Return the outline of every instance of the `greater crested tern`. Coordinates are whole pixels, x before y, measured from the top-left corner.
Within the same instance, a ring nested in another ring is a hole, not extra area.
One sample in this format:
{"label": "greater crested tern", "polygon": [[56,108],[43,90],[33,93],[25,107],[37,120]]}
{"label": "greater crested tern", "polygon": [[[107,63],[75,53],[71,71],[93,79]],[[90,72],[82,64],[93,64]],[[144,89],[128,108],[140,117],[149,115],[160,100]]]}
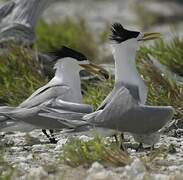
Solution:
{"label": "greater crested tern", "polygon": [[[64,120],[64,123],[76,126],[76,130],[81,122],[82,129],[86,126],[87,127],[100,127],[104,128],[113,129],[122,132],[129,132],[135,134],[140,137],[145,135],[149,136],[161,129],[173,116],[174,110],[171,106],[152,106],[144,105],[146,100],[147,94],[147,89],[145,84],[143,80],[138,72],[136,68],[135,58],[136,54],[136,50],[138,46],[138,42],[145,41],[158,38],[161,35],[158,33],[141,33],[136,31],[132,31],[125,29],[122,25],[118,23],[114,23],[112,26],[112,34],[110,39],[112,40],[113,54],[115,62],[115,84],[113,89],[111,92],[101,104],[97,110],[97,111],[83,116],[82,120],[76,121],[72,114],[72,121],[68,120]],[[55,115],[57,118],[64,119],[62,115],[57,113]],[[54,112],[51,116],[54,117]]]}
{"label": "greater crested tern", "polygon": [[[46,105],[59,109],[70,110],[77,112],[88,113],[92,112],[92,108],[90,105],[82,104],[81,84],[80,79],[79,72],[84,69],[96,74],[98,74],[106,77],[108,73],[104,69],[97,65],[90,63],[87,59],[83,54],[79,52],[64,46],[60,49],[53,51],[50,53],[53,59],[56,63],[53,69],[56,69],[55,76],[44,86],[40,88],[36,91],[27,99],[16,108],[11,111],[11,107],[3,107],[0,109],[1,115],[1,122],[2,120],[1,127],[2,127],[1,131],[5,131],[12,130],[14,126],[17,131],[19,126],[21,130],[27,130],[29,131],[36,128],[49,128],[60,129],[66,126],[57,123],[50,118],[47,118],[40,115],[39,107],[43,103],[51,99],[52,99],[51,103]],[[8,122],[6,127],[4,124],[5,119]],[[43,132],[46,134],[44,129]]]}

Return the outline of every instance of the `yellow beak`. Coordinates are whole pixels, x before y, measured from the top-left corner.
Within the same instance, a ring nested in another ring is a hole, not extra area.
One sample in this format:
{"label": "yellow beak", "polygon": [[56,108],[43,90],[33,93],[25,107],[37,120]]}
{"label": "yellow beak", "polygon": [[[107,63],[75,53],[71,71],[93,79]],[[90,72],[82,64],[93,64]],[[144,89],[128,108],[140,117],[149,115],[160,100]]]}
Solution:
{"label": "yellow beak", "polygon": [[80,64],[80,66],[81,66],[86,70],[95,75],[97,74],[98,75],[103,78],[108,79],[109,77],[109,72],[103,68],[98,65],[91,63],[87,64]]}
{"label": "yellow beak", "polygon": [[161,34],[158,32],[153,32],[151,33],[144,33],[143,37],[140,39],[138,40],[140,41],[144,41],[157,39],[161,37]]}

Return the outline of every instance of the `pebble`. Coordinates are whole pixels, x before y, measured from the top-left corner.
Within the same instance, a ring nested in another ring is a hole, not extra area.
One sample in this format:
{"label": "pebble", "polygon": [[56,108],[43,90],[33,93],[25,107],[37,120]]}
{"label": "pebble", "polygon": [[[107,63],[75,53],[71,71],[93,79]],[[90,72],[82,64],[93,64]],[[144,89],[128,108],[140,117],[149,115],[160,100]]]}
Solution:
{"label": "pebble", "polygon": [[120,180],[119,174],[118,176],[116,173],[115,173],[109,170],[106,170],[100,163],[96,162],[94,162],[91,167],[88,171],[88,175],[86,179],[87,180]]}
{"label": "pebble", "polygon": [[36,180],[34,179],[38,180],[41,180],[47,177],[48,175],[48,173],[42,168],[44,167],[39,167],[37,168],[32,168],[30,172],[28,174],[26,178],[30,180]]}
{"label": "pebble", "polygon": [[[157,155],[156,162],[157,167],[158,165],[158,173],[150,173],[143,162],[139,157],[145,156],[151,152],[149,151],[136,152],[136,150],[132,148],[126,149],[133,159],[133,161],[128,165],[124,167],[110,167],[106,168],[101,164],[97,162],[94,162],[89,169],[83,169],[85,176],[85,180],[116,180],[120,179],[131,180],[135,179],[136,180],[168,180],[174,176],[181,177],[180,173],[183,168],[182,163],[183,165],[183,137],[181,138],[169,137],[165,135],[162,135],[159,143],[155,146],[155,150],[162,146],[168,148],[172,143],[176,148],[176,153],[172,154],[167,154],[167,156],[162,156]],[[21,179],[33,179],[37,176],[41,179],[45,179],[50,178],[50,174],[43,168],[47,167],[51,167],[57,163],[61,166],[66,166],[69,172],[72,172],[72,168],[62,164],[59,164],[60,155],[62,152],[63,146],[67,141],[68,138],[61,136],[57,144],[44,144],[46,143],[35,144],[31,146],[25,146],[24,142],[21,146],[19,143],[21,139],[25,139],[25,134],[19,134],[14,137],[13,134],[6,134],[1,140],[6,140],[10,137],[14,142],[14,144],[6,148],[6,153],[5,158],[12,166],[21,171]],[[79,138],[86,141],[91,139],[91,137],[82,136]],[[135,143],[132,138],[128,135],[129,143]],[[31,136],[36,137],[37,131],[31,132]],[[42,141],[46,142],[47,140],[43,137]],[[164,159],[167,163],[161,163]],[[160,163],[157,163],[159,159]],[[52,173],[53,178],[54,180],[54,176]],[[63,170],[58,171],[62,172]]]}

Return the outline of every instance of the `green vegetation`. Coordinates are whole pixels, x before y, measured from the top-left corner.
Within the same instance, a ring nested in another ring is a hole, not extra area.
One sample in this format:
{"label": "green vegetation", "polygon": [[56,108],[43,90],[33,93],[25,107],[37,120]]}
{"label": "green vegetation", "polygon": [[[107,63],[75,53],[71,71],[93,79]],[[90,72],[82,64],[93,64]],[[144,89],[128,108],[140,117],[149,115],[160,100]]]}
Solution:
{"label": "green vegetation", "polygon": [[165,75],[162,75],[162,74],[153,64],[151,60],[151,56],[158,60],[163,64],[165,65],[174,72],[180,75],[183,75],[181,74],[183,71],[180,69],[183,68],[183,55],[182,51],[180,54],[180,49],[182,48],[183,40],[181,40],[176,37],[172,42],[167,43],[162,40],[161,40],[157,42],[152,46],[148,47],[143,47],[139,50],[137,58],[138,64],[138,66],[148,86],[148,101],[147,99],[148,104],[153,105],[171,105],[175,108],[177,117],[183,117],[183,85],[181,85],[175,82],[175,80],[171,79]]}
{"label": "green vegetation", "polygon": [[32,93],[38,88],[40,87],[47,82],[47,79],[41,72],[40,64],[31,56],[29,50],[26,50],[22,48],[13,46],[10,50],[11,53],[5,53],[1,55],[0,56],[0,82],[1,86],[0,91],[0,104],[9,105],[17,105],[28,97]]}
{"label": "green vegetation", "polygon": [[98,109],[97,108],[100,104],[110,92],[112,89],[114,84],[114,80],[111,78],[108,79],[108,80],[98,83],[100,84],[89,83],[91,82],[86,83],[85,82],[83,86],[85,90],[84,92],[85,92],[84,98],[84,102],[87,104],[91,104],[94,108],[94,109]]}
{"label": "green vegetation", "polygon": [[141,58],[145,57],[148,55],[150,55],[154,57],[163,64],[167,66],[171,71],[176,73],[181,76],[183,76],[183,50],[182,52],[183,46],[183,39],[177,36],[175,36],[175,38],[168,43],[167,43],[162,39],[158,41],[155,41],[155,44],[148,47],[142,47],[140,52],[141,54]]}
{"label": "green vegetation", "polygon": [[113,143],[109,142],[105,142],[104,139],[103,139],[98,136],[96,136],[93,140],[85,141],[75,138],[72,139],[64,145],[63,152],[61,156],[61,162],[63,162],[73,167],[79,166],[82,165],[88,166],[92,164],[93,162],[97,161],[105,165],[119,166],[123,166],[130,163],[130,159],[127,153],[123,151],[121,151],[117,145]]}
{"label": "green vegetation", "polygon": [[39,24],[37,28],[37,44],[39,51],[47,52],[52,50],[52,49],[60,47],[63,45],[68,46],[82,52],[91,60],[95,60],[98,56],[98,46],[95,39],[93,34],[90,29],[87,25],[85,21],[81,19],[77,22],[68,18],[63,21],[55,23],[49,24],[42,20]]}
{"label": "green vegetation", "polygon": [[8,164],[4,159],[3,154],[4,156],[4,150],[1,149],[0,152],[0,179],[3,180],[9,180],[13,179],[14,173],[15,173],[15,169]]}

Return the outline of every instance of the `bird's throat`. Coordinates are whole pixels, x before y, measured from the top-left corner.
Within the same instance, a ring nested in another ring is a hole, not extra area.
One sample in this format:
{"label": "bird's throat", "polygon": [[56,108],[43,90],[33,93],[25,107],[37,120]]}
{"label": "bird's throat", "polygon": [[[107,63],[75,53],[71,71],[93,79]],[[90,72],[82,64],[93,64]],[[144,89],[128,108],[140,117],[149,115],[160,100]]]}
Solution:
{"label": "bird's throat", "polygon": [[147,96],[147,90],[144,82],[141,76],[138,72],[136,66],[136,60],[135,62],[137,46],[129,44],[125,44],[123,45],[119,45],[115,47],[113,53],[115,61],[115,83],[121,83],[129,85],[132,87],[134,86],[138,87],[139,99],[140,97],[139,102],[143,104],[145,103]]}
{"label": "bird's throat", "polygon": [[114,52],[115,64],[115,82],[121,82],[129,84],[137,84],[137,80],[139,75],[137,71],[135,61],[136,53],[135,49],[134,51],[129,51],[129,49],[125,47],[121,48],[116,48]]}
{"label": "bird's throat", "polygon": [[65,67],[57,68],[56,72],[56,76],[55,77],[60,79],[61,83],[62,83],[69,86],[71,91],[72,101],[73,102],[77,103],[81,103],[82,101],[81,86],[81,82],[80,78],[79,71],[74,69],[70,67],[66,67],[68,66]]}

